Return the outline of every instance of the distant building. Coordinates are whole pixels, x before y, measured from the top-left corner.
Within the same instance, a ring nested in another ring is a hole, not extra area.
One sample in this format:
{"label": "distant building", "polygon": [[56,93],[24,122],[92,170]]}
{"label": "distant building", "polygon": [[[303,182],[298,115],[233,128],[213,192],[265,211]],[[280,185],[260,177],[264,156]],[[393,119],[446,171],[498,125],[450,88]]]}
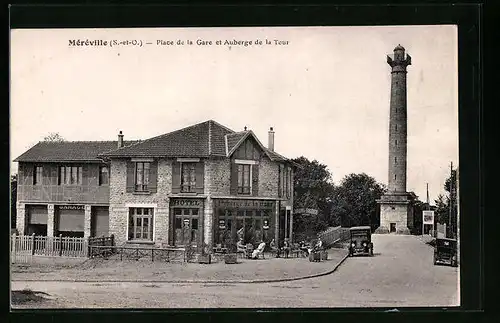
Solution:
{"label": "distant building", "polygon": [[16,159],[19,165],[17,216],[17,228],[20,234],[60,235],[89,237],[114,234],[116,244],[148,244],[182,246],[189,242],[198,247],[207,244],[224,244],[228,237],[234,238],[240,236],[247,242],[269,241],[274,238],[278,241],[293,237],[293,183],[294,163],[274,151],[274,130],[270,128],[268,147],[263,146],[251,129],[237,132],[210,120],[142,141],[124,141],[122,132],[118,136],[118,141],[96,142],[40,142]]}

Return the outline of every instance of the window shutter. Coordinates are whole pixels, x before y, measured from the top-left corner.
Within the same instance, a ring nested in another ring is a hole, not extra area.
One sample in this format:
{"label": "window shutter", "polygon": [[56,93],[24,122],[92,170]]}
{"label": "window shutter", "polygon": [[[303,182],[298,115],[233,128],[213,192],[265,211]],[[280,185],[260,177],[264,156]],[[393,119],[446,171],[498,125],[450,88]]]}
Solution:
{"label": "window shutter", "polygon": [[238,169],[237,165],[233,159],[231,162],[231,179],[230,194],[233,195],[237,195],[238,189]]}
{"label": "window shutter", "polygon": [[23,167],[24,168],[24,172],[25,184],[32,185],[33,185],[33,174],[34,168],[32,164],[28,164]]}
{"label": "window shutter", "polygon": [[178,162],[174,160],[172,163],[172,193],[180,193],[181,189],[180,184],[180,176],[181,176],[180,172],[181,164]]}
{"label": "window shutter", "polygon": [[134,192],[135,188],[135,163],[130,161],[127,161],[127,170],[126,187],[126,191],[127,193],[131,193]]}
{"label": "window shutter", "polygon": [[157,191],[157,185],[158,179],[157,181],[158,173],[158,161],[153,161],[152,163],[151,161],[149,172],[149,179],[148,190],[152,193],[156,193]]}
{"label": "window shutter", "polygon": [[254,196],[258,196],[259,172],[259,165],[255,164],[257,165],[252,165],[252,195]]}
{"label": "window shutter", "polygon": [[282,184],[283,168],[281,164],[279,165],[278,180],[278,197],[280,197],[280,199],[283,195],[282,188]]}
{"label": "window shutter", "polygon": [[196,169],[195,167],[196,177],[196,187],[195,192],[199,194],[203,194],[204,192],[204,162],[202,159],[200,162],[196,163]]}

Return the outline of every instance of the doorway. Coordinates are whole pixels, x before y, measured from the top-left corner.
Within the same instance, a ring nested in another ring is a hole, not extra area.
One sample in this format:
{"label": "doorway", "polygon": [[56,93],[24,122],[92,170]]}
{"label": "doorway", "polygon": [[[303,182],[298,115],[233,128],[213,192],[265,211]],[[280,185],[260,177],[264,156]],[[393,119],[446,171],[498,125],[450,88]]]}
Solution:
{"label": "doorway", "polygon": [[183,208],[174,208],[174,220],[173,241],[173,245],[178,246],[182,246],[190,244],[194,247],[198,246],[200,241],[200,235],[199,228],[200,230],[199,217],[199,209]]}
{"label": "doorway", "polygon": [[390,223],[390,231],[391,233],[396,232],[396,223]]}

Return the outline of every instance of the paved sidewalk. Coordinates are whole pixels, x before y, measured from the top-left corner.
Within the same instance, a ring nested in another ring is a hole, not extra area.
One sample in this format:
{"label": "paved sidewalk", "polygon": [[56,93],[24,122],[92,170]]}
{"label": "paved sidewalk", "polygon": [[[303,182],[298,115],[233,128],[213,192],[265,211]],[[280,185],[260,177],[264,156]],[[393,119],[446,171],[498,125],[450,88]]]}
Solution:
{"label": "paved sidewalk", "polygon": [[347,255],[347,249],[329,249],[329,260],[320,262],[309,262],[308,258],[271,258],[255,260],[240,259],[238,264],[231,265],[220,262],[208,265],[193,263],[173,263],[143,261],[90,259],[81,264],[69,267],[65,266],[36,265],[30,266],[12,265],[12,281],[65,281],[88,282],[154,282],[177,283],[250,283],[288,281],[316,277],[329,274],[340,265]]}

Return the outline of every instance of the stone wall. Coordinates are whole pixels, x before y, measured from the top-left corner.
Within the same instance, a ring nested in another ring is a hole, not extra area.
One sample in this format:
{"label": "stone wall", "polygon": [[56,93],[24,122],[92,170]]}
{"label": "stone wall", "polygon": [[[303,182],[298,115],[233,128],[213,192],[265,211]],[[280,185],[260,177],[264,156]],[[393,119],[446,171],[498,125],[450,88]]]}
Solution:
{"label": "stone wall", "polygon": [[408,208],[409,204],[381,204],[380,222],[380,231],[390,231],[390,223],[396,223],[396,233],[408,234],[407,220]]}
{"label": "stone wall", "polygon": [[262,158],[260,162],[259,169],[259,184],[258,195],[264,197],[273,197],[278,198],[279,171],[279,163],[274,162],[267,158]]}
{"label": "stone wall", "polygon": [[157,193],[148,194],[126,193],[126,180],[127,172],[126,159],[115,159],[111,161],[110,192],[109,231],[109,233],[115,235],[115,241],[117,245],[123,244],[127,239],[128,234],[127,230],[129,210],[126,204],[134,204],[138,206],[144,203],[145,207],[154,206],[154,237],[155,243],[160,244],[168,241],[169,204],[167,195],[171,193],[172,175],[172,160],[159,159],[158,166]]}
{"label": "stone wall", "polygon": [[206,195],[225,196],[230,196],[230,184],[231,180],[230,176],[231,168],[230,160],[227,158],[218,158],[214,159],[205,159],[205,172],[204,191]]}

